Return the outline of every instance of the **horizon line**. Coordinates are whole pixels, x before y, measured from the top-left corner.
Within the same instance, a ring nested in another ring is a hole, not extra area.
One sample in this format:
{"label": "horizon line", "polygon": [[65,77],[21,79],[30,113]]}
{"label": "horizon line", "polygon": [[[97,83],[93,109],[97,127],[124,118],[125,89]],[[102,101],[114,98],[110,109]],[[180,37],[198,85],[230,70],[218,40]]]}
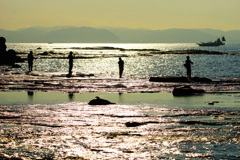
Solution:
{"label": "horizon line", "polygon": [[10,31],[16,31],[24,29],[35,28],[58,28],[56,27],[63,28],[71,28],[69,27],[76,28],[83,28],[83,27],[99,29],[105,29],[109,28],[116,29],[122,29],[139,30],[151,30],[155,31],[168,30],[178,29],[187,30],[200,30],[209,29],[223,31],[227,31],[225,32],[229,31],[240,30],[240,29],[233,29],[227,30],[212,28],[173,28],[159,29],[143,28],[135,28],[123,27],[119,27],[103,26],[94,27],[88,26],[73,26],[69,25],[63,26],[59,25],[61,26],[36,26],[26,27],[15,29],[10,29],[0,28],[0,29]]}

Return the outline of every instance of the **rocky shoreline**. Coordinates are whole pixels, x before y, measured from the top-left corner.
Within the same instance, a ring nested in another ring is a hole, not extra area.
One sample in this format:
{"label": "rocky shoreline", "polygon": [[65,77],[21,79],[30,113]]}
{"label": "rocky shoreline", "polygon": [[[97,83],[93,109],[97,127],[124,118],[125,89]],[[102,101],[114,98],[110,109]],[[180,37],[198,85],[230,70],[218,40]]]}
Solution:
{"label": "rocky shoreline", "polygon": [[[0,91],[31,91],[70,92],[80,93],[87,92],[122,92],[131,93],[136,92],[140,93],[163,92],[171,92],[176,87],[187,85],[189,85],[197,89],[202,89],[208,92],[225,91],[240,91],[240,79],[226,79],[218,81],[204,82],[170,81],[173,77],[168,81],[158,81],[154,82],[148,79],[136,79],[102,78],[96,77],[92,74],[86,74],[78,73],[74,74],[71,78],[66,77],[67,73],[47,72],[37,71],[33,71],[29,73],[24,72],[20,71],[6,71],[0,73]],[[161,77],[165,80],[164,77]]]}

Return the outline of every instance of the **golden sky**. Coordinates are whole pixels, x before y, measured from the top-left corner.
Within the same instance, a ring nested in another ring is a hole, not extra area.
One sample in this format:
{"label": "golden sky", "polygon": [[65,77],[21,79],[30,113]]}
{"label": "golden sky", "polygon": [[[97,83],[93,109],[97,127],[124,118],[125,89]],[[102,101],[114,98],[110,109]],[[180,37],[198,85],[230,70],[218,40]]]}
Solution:
{"label": "golden sky", "polygon": [[0,29],[13,30],[35,26],[47,27],[60,26],[78,26],[101,27],[105,26],[112,27],[139,28],[151,29],[158,30],[174,28],[184,28],[189,29],[210,28],[224,30],[240,30],[240,0],[0,0]]}

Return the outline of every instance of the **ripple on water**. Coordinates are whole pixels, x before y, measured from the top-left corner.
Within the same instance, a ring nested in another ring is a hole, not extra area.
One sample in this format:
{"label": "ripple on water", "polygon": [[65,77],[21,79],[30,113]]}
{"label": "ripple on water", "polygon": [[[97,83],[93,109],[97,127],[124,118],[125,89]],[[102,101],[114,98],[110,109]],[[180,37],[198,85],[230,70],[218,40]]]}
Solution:
{"label": "ripple on water", "polygon": [[[0,153],[0,157],[10,157],[31,159],[34,158],[75,158],[73,157],[88,159],[131,159],[135,158],[140,159],[163,158],[210,158],[217,159],[222,157],[237,158],[239,155],[239,134],[239,121],[240,115],[239,111],[220,111],[218,110],[163,108],[138,105],[120,105],[98,106],[90,106],[86,103],[70,102],[72,103],[54,104],[41,104],[9,105],[0,105],[1,112],[0,123],[1,132]],[[127,127],[125,124],[129,122],[134,122],[142,124],[134,127]]]}

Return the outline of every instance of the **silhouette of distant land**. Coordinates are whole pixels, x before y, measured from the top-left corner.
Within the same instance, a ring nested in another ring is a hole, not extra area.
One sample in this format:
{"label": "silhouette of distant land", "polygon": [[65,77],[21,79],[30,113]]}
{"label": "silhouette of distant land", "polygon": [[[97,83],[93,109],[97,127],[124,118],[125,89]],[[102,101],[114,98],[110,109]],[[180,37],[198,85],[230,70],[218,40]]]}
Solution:
{"label": "silhouette of distant land", "polygon": [[224,35],[226,38],[228,43],[240,43],[240,30],[225,31],[213,29],[171,29],[161,30],[139,29],[118,28],[104,27],[100,28],[84,27],[73,27],[67,26],[63,27],[60,26],[56,27],[35,27],[20,29],[15,31],[11,31],[0,29],[0,35],[6,38],[10,42],[35,43],[92,43],[195,43],[209,41],[214,40],[218,37]]}

